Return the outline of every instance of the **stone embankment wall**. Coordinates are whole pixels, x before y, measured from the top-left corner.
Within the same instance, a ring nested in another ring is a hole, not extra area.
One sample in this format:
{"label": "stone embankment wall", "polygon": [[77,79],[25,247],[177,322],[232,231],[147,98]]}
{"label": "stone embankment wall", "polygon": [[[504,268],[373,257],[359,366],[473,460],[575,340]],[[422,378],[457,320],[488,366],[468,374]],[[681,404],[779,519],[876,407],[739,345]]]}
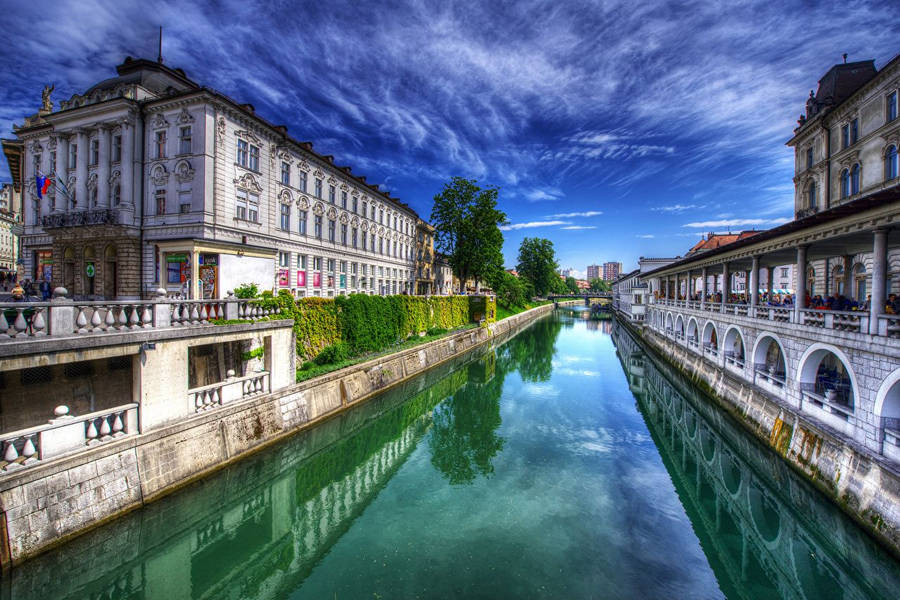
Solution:
{"label": "stone embankment wall", "polygon": [[628,327],[649,346],[656,356],[688,377],[751,432],[769,446],[895,554],[900,557],[900,474],[895,466],[827,426],[814,421],[758,388],[738,379],[675,341],[657,334],[648,328],[638,331],[623,318],[620,323]]}
{"label": "stone embankment wall", "polygon": [[309,428],[443,362],[493,340],[503,340],[555,307],[549,303],[484,327],[466,330],[415,348],[356,365],[255,398],[227,404],[222,407],[140,435],[115,440],[86,451],[14,472],[0,481],[0,558],[5,568],[113,518],[156,499],[188,483],[302,429]]}

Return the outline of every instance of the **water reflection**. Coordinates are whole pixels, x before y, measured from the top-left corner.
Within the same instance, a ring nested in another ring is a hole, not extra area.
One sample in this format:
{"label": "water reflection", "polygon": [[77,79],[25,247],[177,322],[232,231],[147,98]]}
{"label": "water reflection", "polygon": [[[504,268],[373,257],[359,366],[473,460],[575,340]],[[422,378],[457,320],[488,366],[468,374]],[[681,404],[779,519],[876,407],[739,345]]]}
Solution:
{"label": "water reflection", "polygon": [[723,592],[730,598],[806,598],[812,600],[835,598],[894,598],[900,586],[897,563],[870,538],[789,468],[786,463],[741,429],[671,369],[648,355],[624,327],[616,325],[612,333],[617,352],[637,403]]}

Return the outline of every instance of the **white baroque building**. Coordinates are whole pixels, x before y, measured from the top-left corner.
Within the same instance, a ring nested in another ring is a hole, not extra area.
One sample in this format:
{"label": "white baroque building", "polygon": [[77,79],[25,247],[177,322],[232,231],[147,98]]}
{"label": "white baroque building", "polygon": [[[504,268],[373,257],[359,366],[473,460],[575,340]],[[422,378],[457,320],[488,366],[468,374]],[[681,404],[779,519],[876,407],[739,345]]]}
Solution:
{"label": "white baroque building", "polygon": [[[220,298],[241,283],[257,283],[261,289],[286,289],[298,296],[332,296],[349,293],[393,294],[413,291],[416,212],[327,156],[314,152],[311,144],[290,138],[286,127],[272,124],[255,113],[253,105],[241,104],[188,78],[183,71],[148,60],[127,58],[117,69],[118,74],[53,107],[46,92],[42,109],[14,131],[24,144],[25,234],[22,239],[26,273],[33,278],[51,277],[54,286],[63,285],[77,298],[129,299],[152,296],[158,288],[195,298]],[[39,200],[34,175],[50,175],[55,183]]]}

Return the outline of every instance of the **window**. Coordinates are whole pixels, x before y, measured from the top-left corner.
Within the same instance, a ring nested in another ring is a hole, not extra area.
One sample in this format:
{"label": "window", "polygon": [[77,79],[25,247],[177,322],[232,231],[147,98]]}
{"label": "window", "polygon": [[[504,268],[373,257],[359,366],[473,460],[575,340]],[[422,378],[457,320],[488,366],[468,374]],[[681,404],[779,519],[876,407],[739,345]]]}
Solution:
{"label": "window", "polygon": [[306,269],[307,265],[307,259],[306,255],[298,255],[297,260],[297,268],[304,269]]}
{"label": "window", "polygon": [[808,169],[812,167],[813,163],[813,149],[814,148],[810,147],[806,150],[806,168]]}
{"label": "window", "polygon": [[816,187],[815,182],[810,182],[807,189],[807,204],[808,208],[812,209],[816,209]]}
{"label": "window", "polygon": [[367,214],[367,202],[363,201],[362,204],[362,216],[364,216],[364,218]]}
{"label": "window", "polygon": [[336,189],[334,185],[329,185],[329,198],[328,198],[330,203],[334,204],[336,200]]}
{"label": "window", "polygon": [[787,267],[782,267],[781,270],[781,277],[783,278],[787,278],[789,275],[789,268]]}
{"label": "window", "polygon": [[246,220],[247,218],[248,201],[247,196],[247,192],[243,190],[237,190],[236,195],[236,218]]}
{"label": "window", "polygon": [[299,220],[298,229],[299,233],[305,235],[307,234],[307,220],[308,216],[306,211],[298,211],[298,222]]}
{"label": "window", "polygon": [[363,231],[361,235],[361,249],[365,251],[367,248],[367,238],[368,236],[366,231]]}
{"label": "window", "polygon": [[333,219],[329,219],[328,224],[328,240],[331,242],[335,242],[336,224]]}
{"label": "window", "polygon": [[191,191],[179,191],[179,212],[183,214],[191,213],[192,207]]}
{"label": "window", "polygon": [[279,252],[278,255],[279,267],[289,267],[289,259],[290,255],[289,252]]}
{"label": "window", "polygon": [[259,195],[254,193],[248,193],[248,220],[254,222],[259,222],[258,210],[259,212]]}
{"label": "window", "polygon": [[115,135],[112,139],[112,162],[120,162],[122,154],[122,135]]}
{"label": "window", "polygon": [[286,162],[282,162],[281,167],[281,181],[283,185],[290,186],[290,164]]}
{"label": "window", "polygon": [[888,123],[896,119],[898,114],[898,95],[896,91],[889,93],[886,99],[887,103],[886,112],[886,119]]}
{"label": "window", "polygon": [[346,191],[342,191],[341,196],[342,204],[342,208],[346,210],[347,208],[347,204],[348,196]]}
{"label": "window", "polygon": [[351,233],[351,241],[353,249],[358,247],[358,232],[357,228],[352,228]]}
{"label": "window", "polygon": [[166,158],[166,130],[161,131],[157,131],[155,135],[155,158]]}
{"label": "window", "polygon": [[308,176],[306,172],[300,171],[298,175],[298,181],[299,189],[305,193],[307,192],[307,186]]}
{"label": "window", "polygon": [[240,166],[246,167],[248,163],[248,143],[244,140],[239,139],[237,142],[237,150],[236,161]]}
{"label": "window", "polygon": [[398,228],[398,219],[396,215],[393,218],[393,227],[396,231]]}
{"label": "window", "polygon": [[860,189],[860,168],[859,164],[855,164],[851,169],[850,178],[850,193],[853,195],[858,194]]}
{"label": "window", "polygon": [[317,239],[322,239],[322,217],[317,214],[314,218],[314,234]]}
{"label": "window", "polygon": [[167,279],[167,283],[174,284],[181,283],[181,267],[183,263],[179,262],[172,262],[166,261]]}
{"label": "window", "polygon": [[90,166],[99,165],[99,139],[94,139],[90,141]]}
{"label": "window", "polygon": [[284,231],[290,231],[290,204],[283,203],[281,204],[280,223],[281,229]]}
{"label": "window", "polygon": [[314,260],[314,270],[320,271],[321,269],[321,261],[322,261],[321,257],[315,257]]}
{"label": "window", "polygon": [[321,179],[317,178],[315,180],[315,188],[314,195],[318,198],[322,198],[322,193],[323,183]]}
{"label": "window", "polygon": [[191,204],[187,203],[181,203],[179,206],[179,212],[182,214],[187,214],[191,212]]}
{"label": "window", "polygon": [[841,198],[847,198],[850,194],[850,179],[849,172],[847,169],[843,169],[840,175],[840,182]]}
{"label": "window", "polygon": [[156,211],[156,215],[162,215],[166,214],[166,189],[159,189],[155,191]]}
{"label": "window", "polygon": [[179,143],[179,154],[190,154],[192,150],[191,146],[192,134],[192,130],[191,126],[185,126],[180,128]]}
{"label": "window", "polygon": [[347,239],[348,227],[346,224],[342,224],[341,227],[341,241],[342,245],[346,246],[347,244]]}
{"label": "window", "polygon": [[384,243],[384,238],[382,237],[378,237],[378,248],[379,254],[384,254],[384,246],[383,241]]}
{"label": "window", "polygon": [[352,199],[352,211],[355,213],[359,212],[358,211],[358,200],[355,196]]}
{"label": "window", "polygon": [[77,165],[77,159],[78,149],[77,144],[71,144],[69,147],[69,162],[68,169],[75,169]]}
{"label": "window", "polygon": [[850,143],[851,145],[856,143],[858,139],[858,119],[853,119],[850,125]]}
{"label": "window", "polygon": [[380,209],[378,212],[378,220],[379,224],[383,225],[383,221],[384,213],[383,209]]}
{"label": "window", "polygon": [[254,171],[259,171],[259,147],[251,144],[249,147],[249,163],[248,168]]}
{"label": "window", "polygon": [[841,148],[847,148],[850,144],[849,125],[843,125],[841,128]]}
{"label": "window", "polygon": [[886,151],[885,156],[885,180],[892,180],[898,177],[898,150],[896,145],[890,145]]}
{"label": "window", "polygon": [[116,183],[113,188],[113,205],[116,206],[120,205],[121,201],[121,185],[118,183]]}

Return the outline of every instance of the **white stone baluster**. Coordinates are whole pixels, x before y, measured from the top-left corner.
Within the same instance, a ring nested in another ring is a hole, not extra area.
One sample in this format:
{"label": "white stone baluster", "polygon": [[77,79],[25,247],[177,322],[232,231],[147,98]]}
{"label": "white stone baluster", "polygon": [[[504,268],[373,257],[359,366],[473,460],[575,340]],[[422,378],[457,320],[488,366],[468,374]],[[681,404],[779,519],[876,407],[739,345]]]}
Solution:
{"label": "white stone baluster", "polygon": [[89,330],[86,329],[87,319],[85,315],[85,311],[84,307],[78,307],[78,314],[75,321],[77,333],[85,333]]}
{"label": "white stone baluster", "polygon": [[111,429],[108,416],[104,417],[100,417],[100,428],[99,433],[101,437],[105,438],[111,434]]}
{"label": "white stone baluster", "polygon": [[4,460],[11,463],[17,459],[19,455],[15,446],[15,439],[5,441],[7,445],[4,454]]}
{"label": "white stone baluster", "polygon": [[25,436],[25,443],[22,452],[22,456],[26,458],[30,458],[34,456],[37,452],[33,442],[33,436]]}
{"label": "white stone baluster", "polygon": [[149,304],[143,304],[143,311],[140,320],[144,328],[153,328],[153,313]]}
{"label": "white stone baluster", "polygon": [[6,319],[5,314],[5,309],[0,309],[0,339],[5,339],[10,337],[8,332],[10,328],[9,324]]}
{"label": "white stone baluster", "polygon": [[199,312],[196,304],[192,304],[191,307],[191,312],[190,312],[192,324],[199,324]]}
{"label": "white stone baluster", "polygon": [[122,413],[115,413],[113,422],[112,427],[112,431],[114,436],[123,432],[124,426],[122,419]]}
{"label": "white stone baluster", "polygon": [[201,305],[200,309],[199,318],[200,322],[206,322],[208,319],[208,314],[207,310],[206,305]]}
{"label": "white stone baluster", "polygon": [[127,307],[120,305],[109,308],[111,310],[114,308],[118,309],[118,329],[123,330],[128,328],[128,324]]}
{"label": "white stone baluster", "polygon": [[15,320],[13,326],[15,330],[13,337],[17,337],[23,333],[27,330],[27,323],[24,317],[24,308],[16,308],[17,315]]}
{"label": "white stone baluster", "polygon": [[89,443],[94,440],[98,437],[98,433],[95,425],[95,421],[92,419],[88,421],[87,420],[86,437]]}
{"label": "white stone baluster", "polygon": [[116,321],[115,316],[111,307],[106,307],[106,313],[104,321],[106,330],[114,329]]}
{"label": "white stone baluster", "polygon": [[128,321],[131,329],[135,329],[140,328],[140,324],[139,305],[133,305],[129,307],[131,311]]}
{"label": "white stone baluster", "polygon": [[47,334],[46,329],[46,323],[44,317],[45,308],[41,307],[36,307],[32,320],[32,332],[34,336],[43,336]]}

